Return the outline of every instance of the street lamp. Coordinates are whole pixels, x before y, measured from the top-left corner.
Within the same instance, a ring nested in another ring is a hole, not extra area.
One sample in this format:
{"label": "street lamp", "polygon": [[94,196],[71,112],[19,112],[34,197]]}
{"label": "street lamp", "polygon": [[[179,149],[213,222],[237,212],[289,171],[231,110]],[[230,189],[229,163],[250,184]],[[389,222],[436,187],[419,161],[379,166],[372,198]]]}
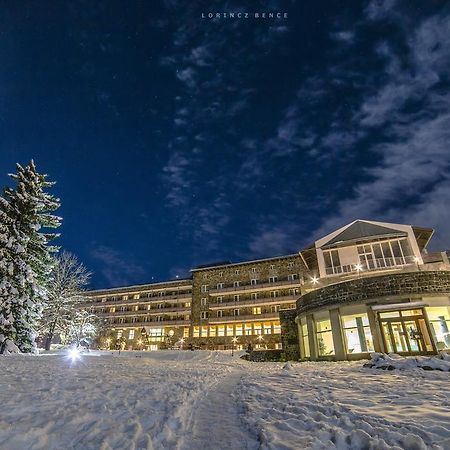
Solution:
{"label": "street lamp", "polygon": [[107,338],[105,341],[105,342],[107,346],[108,350],[110,350],[110,346],[111,342],[112,342],[110,338]]}
{"label": "street lamp", "polygon": [[185,341],[185,340],[184,338],[180,338],[179,342],[180,344],[180,349],[183,350],[183,345]]}
{"label": "street lamp", "polygon": [[358,277],[359,277],[362,270],[363,270],[363,266],[359,263],[358,263],[354,266],[356,271],[357,271]]}
{"label": "street lamp", "polygon": [[318,284],[319,280],[317,276],[313,276],[312,278],[311,276],[311,281],[313,284],[314,285]]}
{"label": "street lamp", "polygon": [[235,337],[233,337],[232,342],[232,358],[234,355],[234,347],[237,341],[237,338]]}

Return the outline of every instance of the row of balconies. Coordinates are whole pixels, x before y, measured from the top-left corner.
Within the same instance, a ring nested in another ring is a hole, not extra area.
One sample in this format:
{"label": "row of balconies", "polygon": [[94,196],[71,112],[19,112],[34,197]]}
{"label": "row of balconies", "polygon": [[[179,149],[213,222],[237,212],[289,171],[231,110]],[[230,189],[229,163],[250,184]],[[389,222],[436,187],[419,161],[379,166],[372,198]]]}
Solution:
{"label": "row of balconies", "polygon": [[269,281],[264,283],[257,282],[256,284],[249,283],[241,284],[239,281],[239,285],[225,285],[222,287],[218,287],[209,289],[205,294],[209,293],[209,295],[214,296],[218,296],[225,293],[229,292],[236,293],[246,293],[250,291],[259,291],[270,290],[276,287],[283,287],[287,288],[292,287],[300,287],[302,283],[301,279],[287,279],[277,279],[273,281]]}
{"label": "row of balconies", "polygon": [[173,319],[158,321],[153,320],[151,321],[144,321],[142,320],[134,322],[121,322],[123,323],[115,322],[110,322],[109,324],[111,328],[139,327],[143,327],[160,328],[166,326],[180,326],[178,325],[186,326],[190,326],[191,322],[190,319],[184,319],[176,318],[178,319]]}
{"label": "row of balconies", "polygon": [[162,315],[176,312],[190,314],[192,308],[188,307],[173,307],[171,308],[161,308],[149,310],[143,309],[145,310],[129,311],[120,311],[120,310],[113,312],[101,312],[95,313],[101,317],[116,317],[142,314],[149,315]]}
{"label": "row of balconies", "polygon": [[267,305],[278,304],[295,303],[300,296],[300,294],[296,295],[291,295],[276,297],[268,297],[253,299],[231,301],[223,302],[211,303],[208,305],[209,309],[213,310],[230,309],[248,306],[262,306]]}
{"label": "row of balconies", "polygon": [[141,297],[138,299],[130,298],[126,300],[122,299],[111,300],[103,301],[102,299],[94,298],[90,301],[82,305],[87,307],[97,305],[128,305],[139,304],[156,303],[171,302],[184,301],[187,299],[192,299],[192,293],[186,293],[184,294],[175,295],[167,296],[163,296]]}
{"label": "row of balconies", "polygon": [[250,314],[233,316],[211,317],[207,320],[209,324],[214,324],[234,322],[247,322],[251,321],[272,320],[279,320],[279,314],[276,312],[269,312],[271,313],[254,314]]}

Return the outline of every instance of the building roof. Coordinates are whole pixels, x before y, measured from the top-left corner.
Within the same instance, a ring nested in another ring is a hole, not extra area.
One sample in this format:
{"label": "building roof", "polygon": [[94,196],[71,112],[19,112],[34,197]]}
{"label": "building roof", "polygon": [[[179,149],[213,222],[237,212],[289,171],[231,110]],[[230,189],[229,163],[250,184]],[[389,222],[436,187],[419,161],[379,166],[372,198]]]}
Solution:
{"label": "building roof", "polygon": [[352,223],[343,231],[330,240],[325,243],[321,248],[327,248],[334,247],[341,243],[348,243],[356,241],[362,241],[376,237],[403,237],[408,236],[406,232],[372,223],[360,220],[357,220]]}
{"label": "building roof", "polygon": [[107,288],[87,291],[86,294],[89,295],[98,295],[116,293],[121,293],[133,291],[139,291],[158,288],[162,288],[165,286],[171,287],[171,285],[175,285],[172,287],[191,285],[193,280],[190,278],[183,278],[185,279],[180,279],[150,283],[138,285],[124,286],[112,288]]}
{"label": "building roof", "polygon": [[297,257],[299,256],[298,252],[293,254],[276,256],[274,257],[265,258],[252,260],[248,260],[240,262],[234,263],[230,262],[222,263],[213,263],[205,265],[199,266],[191,270],[191,272],[219,268],[227,266],[237,266],[250,264],[268,261],[288,258]]}

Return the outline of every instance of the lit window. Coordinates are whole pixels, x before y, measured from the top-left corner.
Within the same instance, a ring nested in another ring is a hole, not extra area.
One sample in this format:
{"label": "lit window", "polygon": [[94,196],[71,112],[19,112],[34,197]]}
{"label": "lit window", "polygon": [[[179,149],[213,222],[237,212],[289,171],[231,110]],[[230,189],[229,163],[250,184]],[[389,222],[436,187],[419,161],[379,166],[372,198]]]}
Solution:
{"label": "lit window", "polygon": [[122,300],[126,300],[124,301],[128,300],[128,295],[124,295],[122,298]]}
{"label": "lit window", "polygon": [[216,337],[216,327],[214,326],[210,326],[209,329],[209,337]]}
{"label": "lit window", "polygon": [[253,325],[254,330],[254,334],[257,335],[262,335],[263,333],[263,328],[261,323],[257,322],[256,321]]}
{"label": "lit window", "polygon": [[151,304],[147,305],[147,310],[151,310],[151,305],[149,305]]}
{"label": "lit window", "polygon": [[233,325],[227,325],[226,328],[226,332],[227,336],[234,336],[234,329]]}
{"label": "lit window", "polygon": [[307,358],[311,357],[310,356],[310,352],[309,341],[308,329],[307,325],[306,318],[302,317],[300,323],[301,327],[302,347],[301,349],[302,357]]}
{"label": "lit window", "polygon": [[191,305],[191,303],[190,302],[186,302],[185,305],[185,307],[190,307]]}
{"label": "lit window", "polygon": [[450,307],[446,306],[439,307],[426,307],[426,309],[432,330],[434,333],[436,344],[437,350],[440,351],[446,349],[450,349]]}
{"label": "lit window", "polygon": [[201,328],[201,336],[203,337],[207,337],[208,335],[208,327],[204,327],[206,326],[202,327]]}
{"label": "lit window", "polygon": [[190,331],[189,327],[185,327],[183,332],[183,336],[184,338],[188,338],[190,333]]}
{"label": "lit window", "polygon": [[252,310],[252,311],[254,315],[257,315],[261,314],[261,307],[254,307]]}
{"label": "lit window", "polygon": [[138,294],[134,294],[133,296],[133,300],[134,299],[136,300],[140,298],[140,295]]}
{"label": "lit window", "polygon": [[122,330],[118,330],[117,333],[117,339],[120,339],[122,336],[123,332]]}
{"label": "lit window", "polygon": [[352,354],[365,353],[374,351],[372,337],[369,324],[368,317],[366,313],[361,314],[342,316],[341,319],[344,331],[347,349],[347,353]]}
{"label": "lit window", "polygon": [[200,327],[196,326],[194,326],[193,329],[193,335],[194,339],[195,337],[199,337],[200,335]]}
{"label": "lit window", "polygon": [[281,334],[281,329],[280,322],[274,322],[273,327],[273,333],[276,334]]}
{"label": "lit window", "polygon": [[238,336],[242,336],[243,334],[243,325],[241,324],[236,324],[235,327],[235,335]]}
{"label": "lit window", "polygon": [[272,334],[272,326],[270,322],[265,322],[263,325],[264,334]]}
{"label": "lit window", "polygon": [[330,321],[328,311],[326,314],[322,314],[318,316],[319,317],[314,316],[315,321],[318,352],[319,356],[326,356],[334,354],[334,344],[332,336],[331,322]]}
{"label": "lit window", "polygon": [[109,311],[110,313],[114,313],[116,311],[115,307],[111,307]]}
{"label": "lit window", "polygon": [[244,327],[244,335],[252,335],[252,325],[250,324],[245,324]]}
{"label": "lit window", "polygon": [[129,331],[129,340],[133,340],[135,335],[135,331],[136,330],[132,329],[130,330]]}
{"label": "lit window", "polygon": [[220,325],[216,328],[218,328],[218,336],[220,337],[225,336],[225,329],[224,325]]}
{"label": "lit window", "polygon": [[132,309],[134,311],[138,311],[138,305],[134,305]]}

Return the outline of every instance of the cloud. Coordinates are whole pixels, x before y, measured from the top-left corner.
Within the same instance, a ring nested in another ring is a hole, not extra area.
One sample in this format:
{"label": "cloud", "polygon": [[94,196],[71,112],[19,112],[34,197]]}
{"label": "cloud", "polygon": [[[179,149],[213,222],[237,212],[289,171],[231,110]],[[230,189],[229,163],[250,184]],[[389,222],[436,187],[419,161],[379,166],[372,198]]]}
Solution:
{"label": "cloud", "polygon": [[187,204],[189,197],[189,193],[188,191],[191,186],[190,175],[190,167],[191,163],[189,159],[180,152],[177,151],[172,153],[167,163],[163,168],[164,177],[170,187],[167,195],[167,199],[170,205],[176,207]]}
{"label": "cloud", "polygon": [[95,245],[90,252],[91,257],[100,262],[100,272],[103,277],[108,283],[110,287],[114,287],[132,284],[138,282],[146,275],[144,268],[139,265],[134,263],[128,258],[123,255],[118,251],[110,247],[103,245]]}
{"label": "cloud", "polygon": [[[355,125],[368,130],[379,129],[381,140],[369,149],[377,155],[377,164],[361,169],[363,180],[356,184],[350,196],[339,201],[335,213],[324,222],[316,234],[320,235],[356,218],[368,218],[407,223],[418,221],[416,225],[433,226],[447,231],[450,220],[450,211],[447,207],[448,191],[450,184],[450,126],[450,95],[440,85],[450,79],[450,17],[436,15],[425,20],[411,34],[407,41],[408,51],[402,58],[388,47],[384,46],[387,68],[383,83],[377,87],[377,91],[363,100],[353,120]],[[450,232],[445,232],[447,247],[450,242]]]}

